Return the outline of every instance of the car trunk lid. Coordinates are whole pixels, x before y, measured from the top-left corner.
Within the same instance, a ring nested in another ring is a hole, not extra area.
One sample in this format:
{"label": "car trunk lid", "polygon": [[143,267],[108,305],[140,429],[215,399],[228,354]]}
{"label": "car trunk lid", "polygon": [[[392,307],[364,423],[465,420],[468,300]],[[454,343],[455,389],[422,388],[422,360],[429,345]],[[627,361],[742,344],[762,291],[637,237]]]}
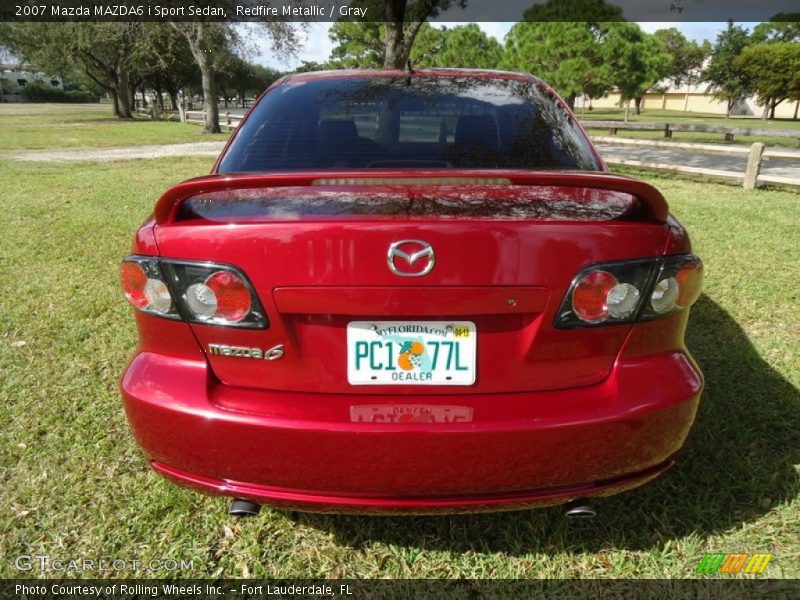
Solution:
{"label": "car trunk lid", "polygon": [[[348,323],[474,322],[477,344],[475,382],[468,386],[426,385],[426,394],[458,394],[527,391],[592,385],[606,377],[631,326],[624,325],[568,330],[556,330],[551,323],[573,277],[586,263],[661,255],[668,235],[660,220],[663,201],[638,182],[607,176],[540,177],[520,183],[521,176],[493,174],[490,181],[473,174],[431,182],[432,174],[409,182],[385,173],[369,178],[303,174],[296,176],[207,178],[158,203],[156,237],[162,257],[233,264],[248,275],[270,319],[267,330],[251,330],[192,324],[196,337],[206,352],[210,344],[267,349],[282,345],[285,351],[279,361],[256,360],[227,355],[207,354],[215,375],[226,384],[264,389],[316,392],[408,395],[421,392],[417,385],[352,385],[348,380]],[[387,252],[394,242],[423,241],[435,254],[435,266],[424,276],[404,277],[389,268]]]}

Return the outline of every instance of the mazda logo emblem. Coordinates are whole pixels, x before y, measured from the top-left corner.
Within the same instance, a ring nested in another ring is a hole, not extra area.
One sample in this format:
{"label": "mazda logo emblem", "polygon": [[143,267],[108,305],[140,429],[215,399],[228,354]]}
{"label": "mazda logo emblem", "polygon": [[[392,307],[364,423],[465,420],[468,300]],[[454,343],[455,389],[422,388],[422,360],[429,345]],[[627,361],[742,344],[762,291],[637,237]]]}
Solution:
{"label": "mazda logo emblem", "polygon": [[431,272],[435,264],[435,254],[431,245],[424,241],[410,239],[393,242],[389,247],[387,257],[387,264],[392,273],[405,277],[417,277],[426,275]]}

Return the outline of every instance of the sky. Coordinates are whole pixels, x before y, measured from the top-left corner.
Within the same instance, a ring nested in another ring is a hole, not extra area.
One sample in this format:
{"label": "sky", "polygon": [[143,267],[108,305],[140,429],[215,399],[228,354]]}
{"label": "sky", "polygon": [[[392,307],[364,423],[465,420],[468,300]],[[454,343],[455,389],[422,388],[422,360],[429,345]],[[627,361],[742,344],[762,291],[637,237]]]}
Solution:
{"label": "sky", "polygon": [[[327,35],[331,23],[310,23],[307,29],[302,35],[303,43],[296,57],[285,57],[272,52],[265,43],[257,43],[258,49],[252,61],[282,71],[292,70],[306,61],[312,62],[325,62],[329,57],[333,44]],[[726,22],[639,22],[644,31],[651,33],[659,29],[673,27],[677,28],[688,38],[699,42],[706,38],[713,43],[719,31],[726,27]],[[502,43],[503,39],[514,23],[510,22],[477,22],[482,30]],[[451,27],[464,24],[460,23],[435,22],[431,25],[439,27],[446,26]],[[756,23],[736,23],[751,29]]]}

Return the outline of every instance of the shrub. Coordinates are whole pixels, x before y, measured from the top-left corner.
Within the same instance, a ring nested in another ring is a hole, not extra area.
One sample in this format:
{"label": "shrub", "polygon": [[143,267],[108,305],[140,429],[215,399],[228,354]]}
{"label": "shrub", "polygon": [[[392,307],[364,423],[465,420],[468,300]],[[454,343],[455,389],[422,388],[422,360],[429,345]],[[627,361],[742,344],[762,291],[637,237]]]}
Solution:
{"label": "shrub", "polygon": [[72,103],[79,103],[96,102],[98,99],[94,94],[84,91],[73,90],[67,91],[49,86],[37,81],[33,81],[23,88],[22,94],[28,102],[49,102]]}

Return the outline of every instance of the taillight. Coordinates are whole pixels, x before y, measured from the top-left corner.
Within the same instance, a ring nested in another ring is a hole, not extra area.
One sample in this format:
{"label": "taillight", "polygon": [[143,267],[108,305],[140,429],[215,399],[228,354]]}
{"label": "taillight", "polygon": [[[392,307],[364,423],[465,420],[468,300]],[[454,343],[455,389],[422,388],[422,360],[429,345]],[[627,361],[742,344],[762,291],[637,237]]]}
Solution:
{"label": "taillight", "polygon": [[[246,277],[235,267],[213,263],[172,260],[133,256],[124,260],[122,268],[122,280],[126,296],[135,307],[145,312],[206,324],[248,328],[265,328],[268,321],[259,301]],[[165,307],[170,310],[162,311]]]}
{"label": "taillight", "polygon": [[672,257],[665,257],[655,282],[649,301],[645,304],[642,319],[651,319],[670,314],[690,307],[698,298],[701,292],[702,284],[702,263],[699,258],[692,255],[683,255]]}
{"label": "taillight", "polygon": [[122,263],[120,276],[123,289],[126,299],[135,307],[144,312],[175,319],[180,318],[171,294],[159,265],[158,260],[141,257],[129,257]]}
{"label": "taillight", "polygon": [[568,328],[625,323],[661,317],[690,307],[699,297],[702,284],[702,262],[694,255],[673,256],[610,262],[588,266],[580,271],[573,281],[556,317],[555,326],[559,328]]}

